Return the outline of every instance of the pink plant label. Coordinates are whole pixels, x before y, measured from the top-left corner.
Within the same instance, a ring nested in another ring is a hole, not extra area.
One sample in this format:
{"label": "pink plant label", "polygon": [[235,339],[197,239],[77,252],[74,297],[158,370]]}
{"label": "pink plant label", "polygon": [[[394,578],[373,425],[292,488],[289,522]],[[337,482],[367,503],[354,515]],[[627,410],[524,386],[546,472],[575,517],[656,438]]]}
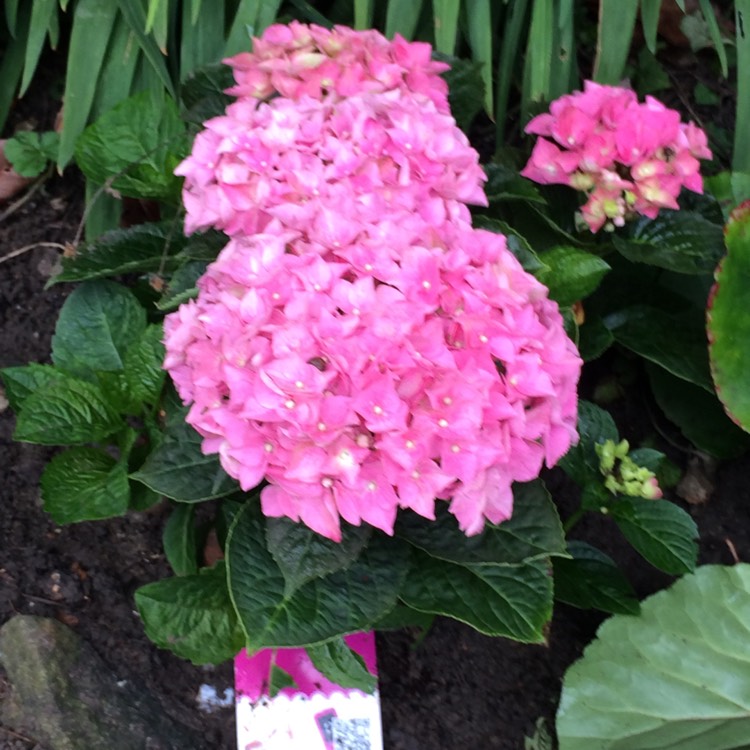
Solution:
{"label": "pink plant label", "polygon": [[[303,648],[265,649],[249,657],[244,650],[235,658],[236,709],[238,750],[383,750],[379,693],[368,694],[356,689],[344,689],[325,678],[314,666]],[[371,673],[377,674],[374,632],[347,635],[346,642],[364,661]],[[279,682],[278,674],[293,681],[293,685],[276,690],[273,686]]]}

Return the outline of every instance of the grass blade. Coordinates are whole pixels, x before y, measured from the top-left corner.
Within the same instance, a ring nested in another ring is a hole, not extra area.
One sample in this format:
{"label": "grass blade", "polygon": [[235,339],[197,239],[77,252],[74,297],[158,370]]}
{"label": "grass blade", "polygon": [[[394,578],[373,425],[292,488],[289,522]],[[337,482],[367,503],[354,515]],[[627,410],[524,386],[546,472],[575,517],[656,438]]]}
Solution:
{"label": "grass blade", "polygon": [[[172,97],[176,98],[176,93],[163,57],[155,40],[145,32],[146,18],[144,10],[139,0],[119,0],[118,4],[124,17],[134,34],[146,57],[153,67],[163,85]],[[115,5],[111,1],[109,5]]]}
{"label": "grass blade", "polygon": [[30,15],[30,10],[27,4],[19,12],[19,17],[15,19],[17,36],[10,39],[2,56],[2,61],[0,65],[0,103],[0,129],[4,126],[9,111],[14,99],[23,70],[26,39]]}
{"label": "grass blade", "polygon": [[640,14],[646,43],[649,50],[652,54],[656,54],[656,45],[659,16],[662,3],[662,0],[641,0],[640,5]]}
{"label": "grass blade", "polygon": [[528,80],[528,88],[524,93],[524,99],[528,102],[548,101],[550,89],[554,35],[553,0],[535,0],[532,11],[528,42],[526,61]]}
{"label": "grass blade", "polygon": [[182,82],[195,70],[208,64],[219,62],[222,58],[225,46],[224,33],[224,3],[202,5],[198,21],[194,26],[189,23],[190,8],[183,6],[183,19],[180,49],[180,77]]}
{"label": "grass blade", "polygon": [[456,44],[458,23],[458,17],[460,5],[460,0],[433,0],[434,31],[435,35],[435,44],[437,51],[450,55],[454,54]]}
{"label": "grass blade", "polygon": [[576,87],[577,79],[577,65],[575,49],[574,0],[558,0],[557,7],[557,30],[553,50],[553,63],[552,67],[549,93],[550,99],[554,99]]}
{"label": "grass blade", "polygon": [[24,68],[19,95],[21,98],[28,88],[37,66],[52,17],[57,11],[57,0],[36,0],[32,5],[31,18],[27,38],[24,63]]}
{"label": "grass blade", "polygon": [[497,130],[497,148],[500,149],[504,145],[505,131],[505,123],[509,97],[521,31],[525,23],[528,5],[528,0],[517,0],[508,6],[508,13],[505,18],[499,63],[498,64],[495,114]]}
{"label": "grass blade", "polygon": [[73,155],[76,140],[87,123],[97,88],[98,74],[106,61],[109,40],[117,13],[117,5],[107,0],[79,0],[75,8],[69,46],[64,97],[64,112],[58,156],[58,169],[62,169],[70,160]]}
{"label": "grass blade", "polygon": [[485,95],[484,102],[486,111],[492,118],[493,114],[493,97],[494,91],[492,77],[493,65],[492,55],[493,27],[491,13],[490,0],[466,0],[466,11],[469,43],[471,47],[473,59],[481,64],[481,73],[485,89]]}
{"label": "grass blade", "polygon": [[360,30],[372,27],[373,7],[372,0],[354,0],[354,28]]}
{"label": "grass blade", "polygon": [[[259,10],[256,19],[256,23],[254,33],[256,36],[262,33],[265,29],[276,21],[281,4],[281,0],[261,0]],[[321,16],[321,20],[315,22],[328,27],[332,25],[325,17]]]}
{"label": "grass blade", "polygon": [[47,31],[50,47],[54,50],[56,50],[59,42],[60,26],[58,13],[53,13],[51,16]]}
{"label": "grass blade", "polygon": [[732,166],[734,172],[750,173],[750,151],[747,147],[747,134],[750,127],[750,0],[735,0],[736,45],[737,53],[737,102],[734,146]]}
{"label": "grass blade", "polygon": [[169,20],[169,0],[149,0],[148,12],[145,29],[146,33],[152,32],[155,40],[159,48],[163,55],[167,55],[168,18]]}
{"label": "grass blade", "polygon": [[5,0],[4,7],[5,5],[5,15],[7,27],[11,37],[16,38],[19,0]]}
{"label": "grass blade", "polygon": [[109,53],[101,70],[91,113],[94,119],[110,109],[133,93],[132,89],[137,65],[142,52],[129,25],[119,13],[109,41]]}
{"label": "grass blade", "polygon": [[724,43],[714,10],[710,0],[699,0],[702,13],[707,24],[712,41],[718,55],[721,67],[723,77],[728,77],[728,63],[726,51]]}
{"label": "grass blade", "polygon": [[423,0],[391,0],[388,3],[385,26],[385,35],[389,38],[393,38],[397,32],[406,39],[412,39],[414,35],[422,10],[423,4]]}
{"label": "grass blade", "polygon": [[318,24],[326,28],[332,28],[334,24],[321,13],[313,7],[310,3],[305,0],[289,0],[290,4],[297,9],[301,18],[306,21]]}
{"label": "grass blade", "polygon": [[632,40],[638,8],[638,0],[600,0],[599,19],[597,39],[597,47],[593,77],[596,82],[606,84],[618,84],[623,74]]}

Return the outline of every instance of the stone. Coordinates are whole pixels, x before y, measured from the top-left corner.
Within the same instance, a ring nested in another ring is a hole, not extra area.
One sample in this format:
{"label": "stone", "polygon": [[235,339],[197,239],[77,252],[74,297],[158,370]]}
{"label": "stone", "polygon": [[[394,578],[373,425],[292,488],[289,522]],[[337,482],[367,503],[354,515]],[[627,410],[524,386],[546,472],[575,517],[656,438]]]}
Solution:
{"label": "stone", "polygon": [[0,722],[39,742],[47,750],[93,750],[100,747],[109,750],[190,750],[201,747],[201,741],[187,728],[168,717],[158,701],[130,679],[124,680],[113,673],[97,653],[71,629],[56,620],[35,616],[17,615],[0,627],[0,661],[9,690],[0,700]]}

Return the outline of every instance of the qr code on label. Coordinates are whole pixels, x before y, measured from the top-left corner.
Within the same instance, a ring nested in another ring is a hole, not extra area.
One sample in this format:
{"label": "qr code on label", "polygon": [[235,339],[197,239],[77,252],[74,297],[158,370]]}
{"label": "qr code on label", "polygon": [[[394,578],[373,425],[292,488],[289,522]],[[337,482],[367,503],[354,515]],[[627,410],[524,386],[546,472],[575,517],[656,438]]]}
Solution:
{"label": "qr code on label", "polygon": [[370,719],[355,719],[345,720],[337,718],[333,718],[330,725],[331,731],[331,737],[333,750],[372,750],[370,739]]}

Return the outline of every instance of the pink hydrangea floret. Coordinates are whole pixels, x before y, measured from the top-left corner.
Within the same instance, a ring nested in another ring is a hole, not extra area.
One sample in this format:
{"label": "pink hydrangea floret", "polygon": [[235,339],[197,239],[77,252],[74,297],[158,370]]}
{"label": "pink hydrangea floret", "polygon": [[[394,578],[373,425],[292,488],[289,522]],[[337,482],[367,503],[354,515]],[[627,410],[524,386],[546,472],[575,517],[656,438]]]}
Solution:
{"label": "pink hydrangea floret", "polygon": [[678,209],[677,199],[683,187],[698,193],[704,191],[699,160],[713,158],[704,131],[692,123],[682,123],[679,114],[648,95],[642,104],[632,90],[586,81],[583,90],[562,97],[551,103],[550,112],[532,118],[525,131],[539,136],[530,159],[521,174],[541,184],[565,184],[588,194],[589,198],[581,210],[582,217],[593,233],[602,228],[612,229],[639,214],[654,219],[661,208]]}
{"label": "pink hydrangea floret", "polygon": [[[341,539],[340,518],[355,526],[364,521],[391,534],[399,507],[434,519],[436,498],[445,500],[466,534],[480,533],[486,521],[499,523],[512,515],[512,482],[535,479],[544,463],[555,464],[576,438],[576,386],[582,363],[544,286],[523,270],[501,235],[472,228],[467,203],[486,204],[478,158],[446,109],[443,83],[425,45],[386,40],[377,33],[294,25],[271,27],[247,54],[234,59],[238,99],[223,116],[209,120],[178,172],[185,176],[186,230],[221,228],[230,240],[199,282],[199,296],[165,319],[166,367],[189,410],[188,421],[203,437],[204,453],[217,453],[225,470],[247,491],[266,480],[260,499],[265,515],[299,520],[329,539]],[[345,73],[353,75],[357,85],[341,82]]]}

